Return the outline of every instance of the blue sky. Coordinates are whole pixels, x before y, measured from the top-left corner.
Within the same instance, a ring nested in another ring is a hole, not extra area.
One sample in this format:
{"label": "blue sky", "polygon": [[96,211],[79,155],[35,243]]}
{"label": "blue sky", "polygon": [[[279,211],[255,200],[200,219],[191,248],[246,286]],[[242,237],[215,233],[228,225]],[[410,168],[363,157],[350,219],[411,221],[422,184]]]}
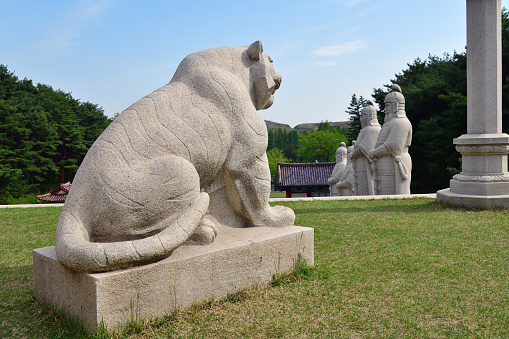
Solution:
{"label": "blue sky", "polygon": [[[138,99],[169,82],[180,61],[187,55],[198,50],[222,46],[244,46],[261,39],[266,53],[272,56],[276,68],[284,77],[272,108],[259,113],[266,119],[292,125],[308,122],[349,120],[346,111],[353,93],[369,98],[374,89],[386,84],[417,58],[425,59],[429,54],[441,56],[445,53],[463,52],[466,41],[466,1],[456,0],[410,1],[406,0],[222,1],[78,0],[68,1],[2,0],[0,4],[0,64],[4,64],[20,78],[26,77],[72,94],[75,98],[97,104],[110,116],[125,109]],[[509,7],[509,0],[502,0],[502,6]]]}

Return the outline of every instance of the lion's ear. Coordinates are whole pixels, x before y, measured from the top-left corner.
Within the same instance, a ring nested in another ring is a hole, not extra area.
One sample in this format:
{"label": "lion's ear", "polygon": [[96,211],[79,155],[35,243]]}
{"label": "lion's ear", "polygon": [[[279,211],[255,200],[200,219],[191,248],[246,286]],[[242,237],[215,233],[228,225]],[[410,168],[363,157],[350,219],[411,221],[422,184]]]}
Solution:
{"label": "lion's ear", "polygon": [[263,49],[261,41],[257,41],[253,43],[252,43],[247,50],[247,52],[251,60],[256,61],[258,61],[260,58],[261,54],[263,51]]}

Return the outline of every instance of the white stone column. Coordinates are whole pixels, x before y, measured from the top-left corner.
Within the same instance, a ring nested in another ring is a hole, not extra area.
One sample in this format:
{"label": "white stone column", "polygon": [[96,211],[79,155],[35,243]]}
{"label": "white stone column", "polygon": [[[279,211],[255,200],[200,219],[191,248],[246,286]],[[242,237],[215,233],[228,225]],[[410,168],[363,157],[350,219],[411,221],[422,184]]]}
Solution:
{"label": "white stone column", "polygon": [[450,183],[450,189],[441,190],[437,192],[437,200],[459,206],[482,208],[504,208],[509,207],[509,177],[507,161],[507,157],[509,150],[509,135],[502,132],[502,87],[501,70],[502,66],[501,19],[501,0],[467,0],[467,133],[453,140],[457,150],[462,156],[462,172],[454,176]]}

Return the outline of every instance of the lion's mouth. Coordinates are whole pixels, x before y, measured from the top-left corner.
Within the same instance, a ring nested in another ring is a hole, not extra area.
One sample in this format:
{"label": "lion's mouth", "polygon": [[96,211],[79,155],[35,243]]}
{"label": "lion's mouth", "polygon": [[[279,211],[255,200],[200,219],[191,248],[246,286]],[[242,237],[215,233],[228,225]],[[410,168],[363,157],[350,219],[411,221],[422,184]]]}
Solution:
{"label": "lion's mouth", "polygon": [[269,89],[270,96],[274,95],[274,94],[279,87],[277,84],[277,82],[275,85],[270,88]]}
{"label": "lion's mouth", "polygon": [[[266,104],[263,108],[263,109],[267,109],[267,108],[271,107],[274,101],[274,95],[272,95],[274,94],[270,95],[266,102]],[[275,89],[274,90],[275,92]]]}
{"label": "lion's mouth", "polygon": [[281,82],[280,79],[272,79],[274,80],[269,82],[264,78],[256,79],[257,96],[256,101],[258,109],[267,109],[273,104],[274,100],[274,95],[275,91],[279,88]]}

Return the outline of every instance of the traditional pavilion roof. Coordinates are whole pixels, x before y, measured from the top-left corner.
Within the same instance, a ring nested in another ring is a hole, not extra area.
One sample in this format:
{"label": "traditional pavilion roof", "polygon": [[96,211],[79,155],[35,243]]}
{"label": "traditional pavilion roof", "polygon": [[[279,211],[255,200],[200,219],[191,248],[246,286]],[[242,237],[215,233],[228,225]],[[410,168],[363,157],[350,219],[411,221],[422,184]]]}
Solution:
{"label": "traditional pavilion roof", "polygon": [[281,188],[290,187],[306,187],[329,186],[328,181],[335,166],[334,162],[317,162],[313,163],[277,163],[277,173],[278,183]]}
{"label": "traditional pavilion roof", "polygon": [[49,193],[47,193],[42,195],[38,195],[37,198],[38,201],[51,202],[65,202],[67,196],[71,187],[71,182],[66,182],[68,183],[63,183],[58,187]]}

